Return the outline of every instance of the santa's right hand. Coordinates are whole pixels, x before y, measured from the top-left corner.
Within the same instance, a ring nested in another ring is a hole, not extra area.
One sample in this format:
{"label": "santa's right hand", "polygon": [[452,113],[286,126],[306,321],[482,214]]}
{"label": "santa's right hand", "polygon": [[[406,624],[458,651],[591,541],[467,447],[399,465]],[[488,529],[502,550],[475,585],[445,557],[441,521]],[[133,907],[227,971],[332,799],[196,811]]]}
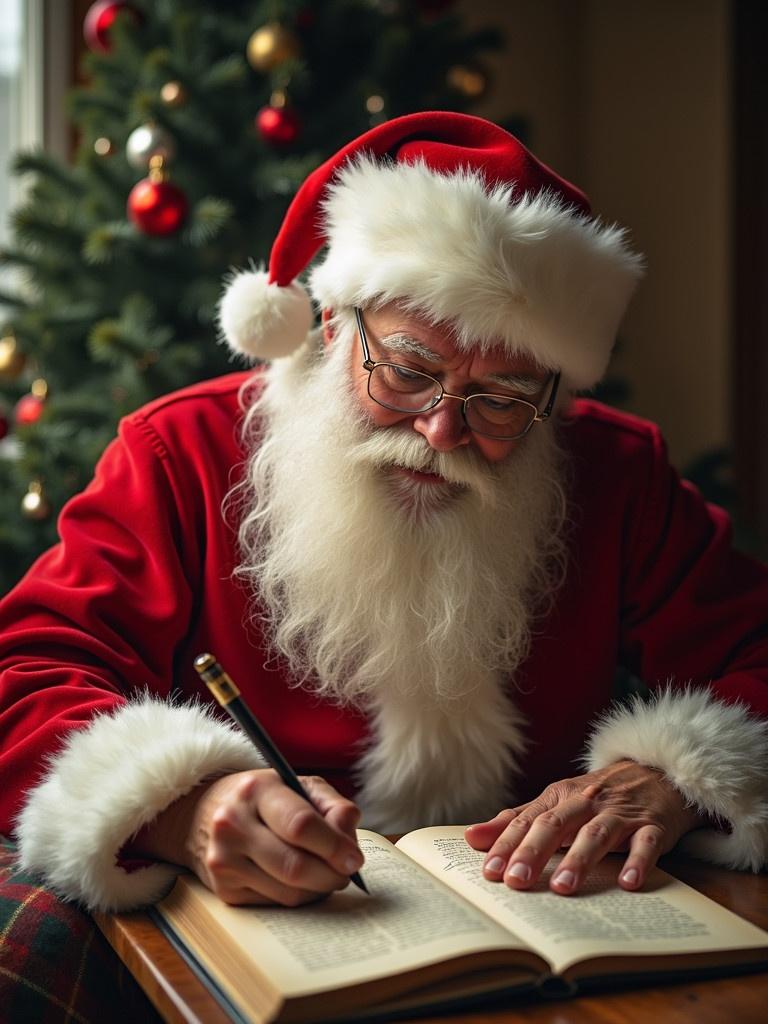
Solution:
{"label": "santa's right hand", "polygon": [[[272,769],[258,769],[225,776],[196,789],[169,808],[167,826],[173,830],[176,854],[164,858],[185,864],[224,902],[235,905],[260,904],[301,905],[347,886],[351,874],[359,869],[364,861],[354,836],[360,813],[357,806],[319,777],[302,777],[301,782],[312,800],[311,804],[287,787]],[[142,845],[144,852],[162,856],[166,839],[163,823],[158,821],[155,837],[144,835]]]}

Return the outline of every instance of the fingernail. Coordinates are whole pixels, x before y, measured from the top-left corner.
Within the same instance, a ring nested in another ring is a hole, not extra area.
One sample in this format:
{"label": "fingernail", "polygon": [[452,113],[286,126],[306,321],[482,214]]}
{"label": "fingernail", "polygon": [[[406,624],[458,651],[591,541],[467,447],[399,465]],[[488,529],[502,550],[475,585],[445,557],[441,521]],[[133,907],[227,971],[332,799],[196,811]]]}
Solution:
{"label": "fingernail", "polygon": [[554,878],[553,882],[558,885],[565,888],[573,888],[575,881],[575,876],[573,872],[569,870],[560,871]]}
{"label": "fingernail", "polygon": [[638,872],[635,868],[629,868],[622,876],[622,881],[629,885],[636,885],[639,877]]}
{"label": "fingernail", "polygon": [[361,855],[357,854],[355,855],[351,855],[346,858],[344,863],[345,871],[351,874],[363,865],[363,859]]}
{"label": "fingernail", "polygon": [[485,864],[484,869],[487,872],[495,874],[502,873],[504,868],[504,862],[502,858],[498,856],[495,856]]}
{"label": "fingernail", "polygon": [[508,877],[512,877],[521,881],[527,881],[530,879],[532,872],[530,866],[521,862],[516,862],[511,868],[508,873]]}

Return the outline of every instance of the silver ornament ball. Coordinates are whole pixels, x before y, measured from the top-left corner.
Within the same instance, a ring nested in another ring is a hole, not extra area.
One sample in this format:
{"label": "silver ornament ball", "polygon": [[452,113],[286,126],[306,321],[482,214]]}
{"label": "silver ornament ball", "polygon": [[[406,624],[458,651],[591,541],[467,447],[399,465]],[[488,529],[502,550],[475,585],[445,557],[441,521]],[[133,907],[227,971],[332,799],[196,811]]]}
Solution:
{"label": "silver ornament ball", "polygon": [[176,145],[172,136],[156,124],[149,123],[140,126],[133,131],[128,138],[126,146],[126,155],[130,164],[138,169],[148,168],[150,159],[154,156],[161,156],[165,164],[172,161],[176,152]]}

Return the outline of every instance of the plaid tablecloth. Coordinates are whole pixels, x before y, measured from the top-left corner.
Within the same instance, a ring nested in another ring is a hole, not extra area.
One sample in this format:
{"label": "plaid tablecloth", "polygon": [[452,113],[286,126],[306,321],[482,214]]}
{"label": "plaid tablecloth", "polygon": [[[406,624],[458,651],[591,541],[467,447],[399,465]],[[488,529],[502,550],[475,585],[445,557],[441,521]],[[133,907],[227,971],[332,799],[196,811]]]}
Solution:
{"label": "plaid tablecloth", "polygon": [[36,879],[15,869],[13,846],[0,836],[0,1024],[160,1024],[161,1019],[88,915],[76,905],[63,903],[42,887]]}

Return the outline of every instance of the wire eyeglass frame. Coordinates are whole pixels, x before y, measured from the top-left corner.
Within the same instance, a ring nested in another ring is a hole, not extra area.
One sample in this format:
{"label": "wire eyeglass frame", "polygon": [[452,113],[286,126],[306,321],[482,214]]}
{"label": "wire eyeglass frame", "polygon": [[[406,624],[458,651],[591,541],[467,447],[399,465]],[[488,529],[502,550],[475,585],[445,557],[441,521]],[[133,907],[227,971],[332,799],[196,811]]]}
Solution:
{"label": "wire eyeglass frame", "polygon": [[[552,384],[548,400],[542,411],[532,402],[512,396],[495,393],[474,393],[466,396],[456,395],[447,392],[440,381],[428,373],[386,360],[371,360],[370,351],[362,311],[359,307],[353,307],[364,357],[362,365],[368,372],[368,394],[372,401],[389,410],[415,416],[434,409],[444,398],[451,398],[462,402],[462,417],[467,427],[472,433],[498,440],[517,440],[525,436],[536,422],[544,422],[551,417],[558,391],[561,375],[559,371],[552,374]],[[435,384],[437,389],[429,404],[420,409],[406,409],[385,403],[371,392],[371,381],[373,373],[378,366],[387,366],[408,371],[412,374],[421,376]],[[467,417],[467,406],[475,398],[494,398],[526,407],[530,414],[530,419],[523,430],[511,435],[487,432],[472,426]]]}

